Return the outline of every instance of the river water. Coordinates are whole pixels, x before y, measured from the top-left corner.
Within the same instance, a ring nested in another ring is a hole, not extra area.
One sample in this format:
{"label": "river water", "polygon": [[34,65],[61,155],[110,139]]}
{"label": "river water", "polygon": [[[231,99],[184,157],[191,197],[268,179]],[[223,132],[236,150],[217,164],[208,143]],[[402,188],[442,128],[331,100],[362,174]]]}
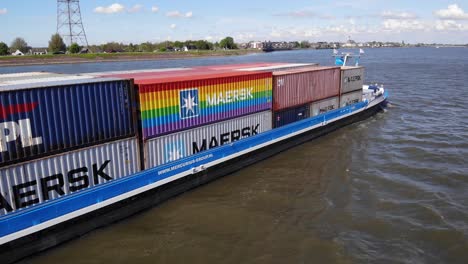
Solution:
{"label": "river water", "polygon": [[[368,49],[361,63],[367,67],[366,81],[384,83],[390,94],[391,107],[370,119],[344,128],[172,199],[161,205],[25,260],[26,263],[468,263],[468,103],[468,48],[402,48],[398,49]],[[317,62],[323,65],[331,65],[331,51],[305,51],[290,51],[234,57],[137,62],[102,63],[1,68],[0,72],[35,71],[40,70],[72,73],[111,70],[171,67],[264,61],[295,62]]]}

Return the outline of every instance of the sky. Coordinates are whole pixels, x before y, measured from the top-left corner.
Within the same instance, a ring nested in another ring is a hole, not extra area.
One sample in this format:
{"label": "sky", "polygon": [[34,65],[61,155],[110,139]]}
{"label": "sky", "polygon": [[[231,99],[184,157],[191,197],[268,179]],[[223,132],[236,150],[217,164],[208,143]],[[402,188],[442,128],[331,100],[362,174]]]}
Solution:
{"label": "sky", "polygon": [[[81,12],[89,44],[101,44],[112,41],[127,43],[158,42],[169,40],[205,39],[214,42],[231,35],[237,43],[252,41],[336,41],[345,42],[350,38],[356,41],[388,41],[412,43],[441,43],[468,44],[468,0],[412,0],[317,0],[313,1],[297,0],[282,1],[266,0],[203,1],[171,0],[80,0]],[[33,47],[47,46],[50,36],[56,32],[57,24],[57,1],[49,0],[0,0],[0,41],[9,44],[17,37],[22,37]]]}

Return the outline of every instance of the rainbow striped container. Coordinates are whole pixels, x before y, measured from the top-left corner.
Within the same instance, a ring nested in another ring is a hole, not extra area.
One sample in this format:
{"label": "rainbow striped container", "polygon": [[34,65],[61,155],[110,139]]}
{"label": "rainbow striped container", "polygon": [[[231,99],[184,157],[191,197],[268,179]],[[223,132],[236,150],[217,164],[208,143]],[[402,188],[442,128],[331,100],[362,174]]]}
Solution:
{"label": "rainbow striped container", "polygon": [[145,76],[135,79],[135,84],[139,90],[141,117],[143,136],[144,140],[170,133],[258,112],[272,109],[272,74],[263,72],[223,72],[225,73],[198,74],[166,78]]}

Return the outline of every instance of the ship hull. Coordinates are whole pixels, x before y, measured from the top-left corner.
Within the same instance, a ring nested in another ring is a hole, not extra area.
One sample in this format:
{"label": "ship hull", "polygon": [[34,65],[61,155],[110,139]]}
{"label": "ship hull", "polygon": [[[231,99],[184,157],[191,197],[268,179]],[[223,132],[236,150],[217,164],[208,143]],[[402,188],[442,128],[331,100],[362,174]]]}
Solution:
{"label": "ship hull", "polygon": [[345,115],[334,121],[322,124],[321,126],[275,142],[253,150],[221,162],[215,165],[186,176],[175,179],[156,187],[120,200],[105,206],[66,220],[62,220],[46,228],[23,235],[19,234],[20,237],[0,245],[0,258],[3,263],[11,263],[31,255],[45,250],[85,234],[95,229],[106,226],[114,222],[118,221],[159,204],[173,197],[181,194],[194,188],[239,170],[245,167],[270,157],[288,149],[329,133],[347,125],[367,119],[383,109],[386,100],[381,100],[376,103],[367,105],[363,110],[354,113]]}

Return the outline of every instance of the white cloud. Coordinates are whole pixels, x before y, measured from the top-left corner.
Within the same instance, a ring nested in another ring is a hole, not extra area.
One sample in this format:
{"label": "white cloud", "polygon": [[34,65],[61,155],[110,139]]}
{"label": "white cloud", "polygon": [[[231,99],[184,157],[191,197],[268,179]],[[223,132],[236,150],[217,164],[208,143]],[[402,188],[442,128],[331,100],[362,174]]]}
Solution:
{"label": "white cloud", "polygon": [[468,20],[468,13],[467,13],[461,8],[456,4],[451,4],[453,5],[449,5],[447,9],[442,9],[435,11],[434,12],[435,16],[441,19],[454,20]]}
{"label": "white cloud", "polygon": [[182,17],[183,15],[178,11],[169,11],[171,12],[167,12],[166,15],[168,17]]}
{"label": "white cloud", "polygon": [[453,20],[438,20],[440,21],[436,21],[435,28],[436,30],[441,31],[459,31],[468,30],[468,27],[464,26],[465,25],[460,24]]}
{"label": "white cloud", "polygon": [[424,30],[428,28],[428,25],[427,25],[419,20],[414,20],[409,19],[405,20],[397,19],[387,19],[382,22],[383,29],[388,31],[401,32],[413,31],[420,30]]}
{"label": "white cloud", "polygon": [[172,29],[174,29],[178,26],[175,24],[171,24],[170,27]]}
{"label": "white cloud", "polygon": [[118,3],[115,3],[111,5],[106,7],[100,6],[96,7],[94,10],[95,13],[107,14],[120,13],[124,11],[126,7]]}
{"label": "white cloud", "polygon": [[155,6],[152,6],[151,10],[154,14],[155,13],[159,11],[159,7]]}
{"label": "white cloud", "polygon": [[240,33],[235,36],[236,41],[237,40],[242,41],[249,41],[254,39],[255,37],[256,36],[252,33]]}
{"label": "white cloud", "polygon": [[[291,27],[287,27],[289,28],[278,29],[274,29],[270,32],[269,36],[273,38],[277,38],[278,40],[293,39],[301,39],[321,36],[324,30],[323,28],[314,28],[306,27],[308,28]],[[257,35],[253,35],[252,37],[257,36],[259,35],[257,33]]]}
{"label": "white cloud", "polygon": [[7,9],[5,8],[1,9],[0,10],[0,15],[3,15],[7,13]]}
{"label": "white cloud", "polygon": [[273,29],[270,33],[269,35],[274,38],[280,38],[284,36],[284,33],[279,30],[275,29]]}
{"label": "white cloud", "polygon": [[304,10],[299,10],[287,12],[277,13],[273,15],[276,16],[284,17],[297,18],[310,18],[329,19],[334,19],[335,17],[331,15],[325,14],[318,14],[315,12],[311,10],[307,9],[302,9]]}
{"label": "white cloud", "polygon": [[413,13],[405,12],[399,12],[387,11],[383,11],[380,16],[383,18],[388,19],[413,19],[417,18],[417,15]]}
{"label": "white cloud", "polygon": [[191,18],[193,15],[194,14],[190,11],[184,14],[179,11],[175,10],[177,11],[171,11],[166,13],[167,18],[168,17],[172,17],[187,18]]}
{"label": "white cloud", "polygon": [[127,12],[131,13],[135,13],[140,12],[143,8],[143,6],[139,4],[137,4],[135,5],[127,10],[129,11]]}

